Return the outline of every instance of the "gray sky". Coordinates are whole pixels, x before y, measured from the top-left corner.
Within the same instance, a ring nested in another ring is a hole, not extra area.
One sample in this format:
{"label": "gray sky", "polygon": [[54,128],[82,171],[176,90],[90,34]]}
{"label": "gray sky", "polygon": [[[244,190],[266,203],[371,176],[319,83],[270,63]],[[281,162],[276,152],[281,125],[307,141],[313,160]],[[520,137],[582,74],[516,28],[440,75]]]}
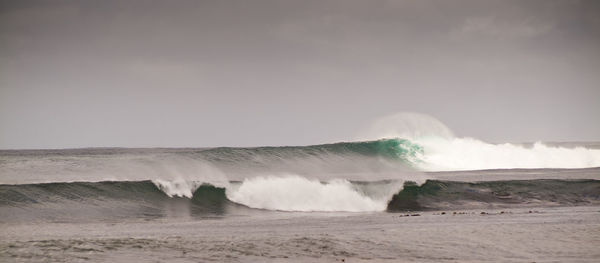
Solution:
{"label": "gray sky", "polygon": [[495,142],[526,141],[573,141],[600,140],[600,1],[322,1],[244,1],[0,1],[0,148],[58,148],[100,146],[142,147],[288,145],[323,143],[350,139],[377,117],[403,111],[426,113],[440,119],[457,134]]}

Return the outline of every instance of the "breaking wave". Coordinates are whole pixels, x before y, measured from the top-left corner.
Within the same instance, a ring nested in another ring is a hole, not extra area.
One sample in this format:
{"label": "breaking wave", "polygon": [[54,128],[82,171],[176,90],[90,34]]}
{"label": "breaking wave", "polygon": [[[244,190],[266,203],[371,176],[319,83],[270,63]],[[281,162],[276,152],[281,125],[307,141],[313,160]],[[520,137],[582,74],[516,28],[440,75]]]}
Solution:
{"label": "breaking wave", "polygon": [[408,151],[414,153],[407,158],[411,167],[424,171],[445,171],[468,170],[540,168],[587,168],[600,166],[600,149],[590,149],[580,146],[571,148],[556,146],[551,146],[540,142],[530,145],[505,143],[501,144],[494,144],[471,138],[462,138],[454,136],[451,130],[438,120],[428,115],[417,113],[404,112],[383,117],[375,121],[359,138],[363,140],[397,140],[402,142],[401,147],[411,146],[414,151]]}
{"label": "breaking wave", "polygon": [[[63,221],[67,220],[118,220],[124,218],[158,218],[219,217],[226,214],[262,213],[266,211],[331,212],[358,212],[457,209],[482,207],[576,205],[600,204],[600,184],[599,177],[600,151],[597,144],[563,145],[538,143],[530,144],[494,144],[471,138],[456,138],[449,129],[434,118],[419,114],[403,113],[380,119],[361,141],[302,146],[260,147],[238,148],[232,147],[165,149],[133,149],[111,148],[51,150],[0,150],[0,222],[27,220]],[[538,168],[560,168],[572,170],[542,169]]]}
{"label": "breaking wave", "polygon": [[470,138],[446,138],[430,136],[410,139],[390,138],[360,142],[351,142],[306,146],[239,148],[180,149],[84,149],[49,151],[0,151],[0,184],[86,181],[131,181],[154,180],[159,184],[166,182],[162,187],[173,195],[189,197],[192,193],[185,184],[196,181],[204,182],[223,187],[231,180],[242,181],[251,178],[267,175],[295,174],[308,178],[327,182],[337,178],[356,181],[401,180],[420,180],[428,178],[421,172],[500,169],[565,168],[585,168],[600,167],[600,149],[592,149],[581,146],[573,147],[554,146],[541,143],[529,144],[493,144]]}
{"label": "breaking wave", "polygon": [[413,143],[422,147],[422,155],[418,156],[416,166],[420,169],[426,171],[478,170],[489,169],[543,168],[587,168],[600,166],[600,150],[581,147],[570,148],[547,145],[539,142],[532,145],[504,144],[492,144],[470,138],[428,138],[426,139],[415,139]]}
{"label": "breaking wave", "polygon": [[353,212],[376,211],[381,211],[385,210],[387,202],[393,193],[389,193],[388,198],[376,198],[366,195],[348,181],[340,179],[324,183],[317,180],[312,180],[298,176],[286,176],[284,177],[257,177],[244,180],[238,187],[227,192],[228,199],[252,208],[286,211],[346,211]]}
{"label": "breaking wave", "polygon": [[477,182],[461,182],[429,180],[420,185],[414,182],[389,181],[365,182],[354,182],[343,180],[321,182],[297,176],[279,177],[260,177],[231,183],[226,187],[219,187],[208,184],[194,182],[172,188],[168,182],[139,181],[133,182],[85,182],[8,185],[0,185],[0,222],[29,221],[43,220],[60,222],[73,220],[88,221],[119,220],[125,218],[212,218],[227,215],[244,215],[269,211],[315,211],[338,212],[405,211],[545,206],[600,205],[600,180],[524,180]]}

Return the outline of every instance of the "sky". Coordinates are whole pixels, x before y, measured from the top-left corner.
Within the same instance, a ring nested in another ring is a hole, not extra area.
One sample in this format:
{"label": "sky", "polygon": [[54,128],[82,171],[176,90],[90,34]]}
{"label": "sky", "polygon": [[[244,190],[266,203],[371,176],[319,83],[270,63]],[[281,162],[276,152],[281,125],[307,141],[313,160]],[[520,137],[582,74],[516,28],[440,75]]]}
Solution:
{"label": "sky", "polygon": [[445,124],[458,136],[472,137],[491,142],[566,141],[600,141],[600,1],[464,1],[318,0],[288,1],[284,0],[146,1],[0,1],[0,149],[104,147],[172,147],[302,145],[352,140],[361,131],[383,116],[403,112],[416,112],[433,116]]}

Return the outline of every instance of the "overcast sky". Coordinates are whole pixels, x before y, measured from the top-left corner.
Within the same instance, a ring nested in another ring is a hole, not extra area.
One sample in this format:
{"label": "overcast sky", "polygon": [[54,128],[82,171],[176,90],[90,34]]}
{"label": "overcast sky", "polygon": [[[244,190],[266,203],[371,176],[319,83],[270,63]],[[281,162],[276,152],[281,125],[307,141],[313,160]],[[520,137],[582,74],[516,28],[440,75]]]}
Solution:
{"label": "overcast sky", "polygon": [[249,146],[256,145],[303,145],[352,139],[362,129],[381,116],[405,111],[425,113],[438,118],[457,134],[495,142],[600,140],[600,1],[377,1],[281,1],[246,0],[234,1],[0,1],[0,148],[61,148],[98,146],[143,147]]}

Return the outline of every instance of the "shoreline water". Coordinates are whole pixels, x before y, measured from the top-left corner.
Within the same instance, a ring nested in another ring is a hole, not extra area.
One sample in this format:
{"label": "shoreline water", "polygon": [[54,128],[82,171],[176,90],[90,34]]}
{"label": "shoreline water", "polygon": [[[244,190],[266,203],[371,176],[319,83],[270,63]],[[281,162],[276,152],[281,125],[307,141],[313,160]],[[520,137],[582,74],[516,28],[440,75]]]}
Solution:
{"label": "shoreline water", "polygon": [[600,243],[600,206],[583,206],[579,207],[567,207],[489,210],[460,210],[456,215],[449,211],[444,215],[438,212],[421,212],[419,216],[404,217],[397,213],[285,213],[277,212],[267,215],[242,216],[202,220],[183,220],[179,221],[161,220],[74,224],[66,223],[0,225],[0,254],[3,262],[30,261],[109,261],[113,262],[144,261],[194,262],[205,261],[243,262],[262,261],[273,262],[288,261],[334,262],[343,259],[347,262],[368,261],[373,262],[412,261],[428,262],[443,261],[463,262],[482,261],[565,261],[594,262],[600,255],[597,248]]}

